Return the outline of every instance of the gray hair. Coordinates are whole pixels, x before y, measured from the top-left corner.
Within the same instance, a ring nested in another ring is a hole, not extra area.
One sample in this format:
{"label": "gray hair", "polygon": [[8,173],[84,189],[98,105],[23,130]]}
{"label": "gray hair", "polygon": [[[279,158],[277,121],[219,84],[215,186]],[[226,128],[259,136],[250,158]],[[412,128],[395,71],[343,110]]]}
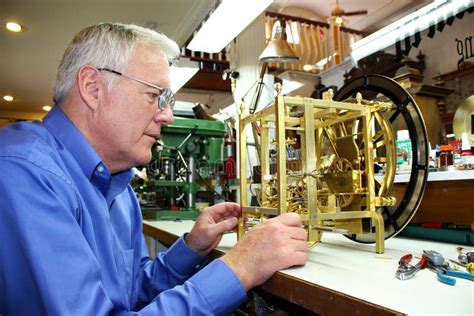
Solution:
{"label": "gray hair", "polygon": [[[77,73],[81,67],[88,64],[100,68],[107,68],[122,72],[125,70],[134,49],[139,44],[144,44],[156,47],[167,59],[170,63],[179,56],[180,51],[178,45],[166,36],[153,30],[134,25],[128,25],[117,23],[99,23],[85,28],[75,35],[65,52],[59,65],[54,86],[54,94],[53,98],[54,102],[59,103],[69,92],[76,82]],[[108,89],[112,89],[114,82],[114,77],[108,78]]]}

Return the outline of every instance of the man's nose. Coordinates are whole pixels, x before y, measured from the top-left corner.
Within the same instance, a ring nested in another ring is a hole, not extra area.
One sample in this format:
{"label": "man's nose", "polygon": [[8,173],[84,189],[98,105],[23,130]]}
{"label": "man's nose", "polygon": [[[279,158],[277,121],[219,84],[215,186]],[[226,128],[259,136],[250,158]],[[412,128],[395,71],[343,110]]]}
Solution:
{"label": "man's nose", "polygon": [[168,106],[169,107],[164,108],[163,110],[159,109],[158,110],[155,114],[154,119],[157,123],[164,124],[171,124],[174,120],[173,111],[172,113],[172,108]]}

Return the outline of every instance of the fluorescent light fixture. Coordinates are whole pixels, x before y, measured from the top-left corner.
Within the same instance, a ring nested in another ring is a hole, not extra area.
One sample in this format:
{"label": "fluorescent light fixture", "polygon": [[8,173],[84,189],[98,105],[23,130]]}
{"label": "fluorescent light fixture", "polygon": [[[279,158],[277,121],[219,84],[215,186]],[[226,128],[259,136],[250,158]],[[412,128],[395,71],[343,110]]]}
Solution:
{"label": "fluorescent light fixture", "polygon": [[190,116],[194,116],[193,108],[196,104],[192,102],[180,101],[176,101],[173,110],[173,114],[176,116],[185,116],[183,117]]}
{"label": "fluorescent light fixture", "polygon": [[204,23],[188,45],[187,49],[194,51],[198,51],[210,53],[218,53],[260,14],[274,1],[272,0],[222,0],[220,4],[210,16],[208,20]]}
{"label": "fluorescent light fixture", "polygon": [[351,56],[355,62],[382,49],[386,48],[407,37],[412,35],[417,31],[422,31],[426,29],[431,25],[437,24],[439,20],[444,20],[468,8],[474,4],[474,0],[437,0],[424,7],[391,24],[368,36],[356,42],[351,45],[352,51]]}
{"label": "fluorescent light fixture", "polygon": [[43,110],[47,112],[49,112],[50,111],[52,107],[50,105],[46,105],[42,107]]}
{"label": "fluorescent light fixture", "polygon": [[7,22],[5,25],[6,29],[12,32],[21,32],[23,29],[23,27],[19,24],[15,22]]}
{"label": "fluorescent light fixture", "polygon": [[9,95],[5,95],[4,97],[3,95],[3,99],[8,102],[10,102],[14,100],[13,96]]}
{"label": "fluorescent light fixture", "polygon": [[170,68],[170,83],[171,89],[174,93],[178,92],[181,88],[183,86],[199,71],[199,66],[198,62],[189,60],[190,59],[181,58],[174,63]]}

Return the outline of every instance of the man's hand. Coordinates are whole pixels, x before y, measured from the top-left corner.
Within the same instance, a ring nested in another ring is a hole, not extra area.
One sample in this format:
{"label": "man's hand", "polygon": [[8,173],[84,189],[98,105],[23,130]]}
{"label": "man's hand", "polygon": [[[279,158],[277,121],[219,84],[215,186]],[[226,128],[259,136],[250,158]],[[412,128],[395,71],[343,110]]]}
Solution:
{"label": "man's hand", "polygon": [[307,232],[301,226],[301,220],[299,215],[294,213],[287,213],[268,220],[256,226],[248,233],[225,255],[221,258],[236,274],[245,288],[247,290],[262,284],[270,278],[276,271],[296,265],[304,265],[308,258],[307,254],[308,250],[307,241]]}
{"label": "man's hand", "polygon": [[192,250],[201,255],[205,256],[217,246],[221,240],[224,233],[235,229],[238,223],[238,218],[241,213],[241,208],[239,204],[233,203],[221,203],[204,209],[194,225],[190,233],[186,237],[185,242]]}

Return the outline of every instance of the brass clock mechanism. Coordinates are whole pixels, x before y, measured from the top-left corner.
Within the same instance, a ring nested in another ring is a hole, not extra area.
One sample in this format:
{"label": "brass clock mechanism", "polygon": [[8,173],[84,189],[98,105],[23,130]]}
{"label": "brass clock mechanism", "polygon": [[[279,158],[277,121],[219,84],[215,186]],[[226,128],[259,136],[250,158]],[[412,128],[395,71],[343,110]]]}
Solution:
{"label": "brass clock mechanism", "polygon": [[[384,253],[384,240],[396,234],[406,226],[415,213],[423,194],[428,172],[428,148],[427,133],[420,111],[412,97],[396,82],[386,77],[370,74],[348,83],[327,100],[296,97],[277,96],[272,105],[258,112],[249,115],[242,107],[239,122],[240,135],[246,135],[247,128],[253,125],[259,127],[260,159],[260,173],[251,180],[248,176],[249,172],[246,137],[240,136],[240,162],[242,217],[239,224],[239,238],[255,224],[267,218],[288,212],[299,213],[308,232],[308,242],[310,246],[320,242],[323,231],[340,233],[357,242],[376,244],[375,249],[377,253]],[[397,165],[396,130],[407,129],[412,143],[413,153],[408,181],[402,189],[393,187]],[[252,205],[250,195],[252,191],[256,194],[257,205]]]}

